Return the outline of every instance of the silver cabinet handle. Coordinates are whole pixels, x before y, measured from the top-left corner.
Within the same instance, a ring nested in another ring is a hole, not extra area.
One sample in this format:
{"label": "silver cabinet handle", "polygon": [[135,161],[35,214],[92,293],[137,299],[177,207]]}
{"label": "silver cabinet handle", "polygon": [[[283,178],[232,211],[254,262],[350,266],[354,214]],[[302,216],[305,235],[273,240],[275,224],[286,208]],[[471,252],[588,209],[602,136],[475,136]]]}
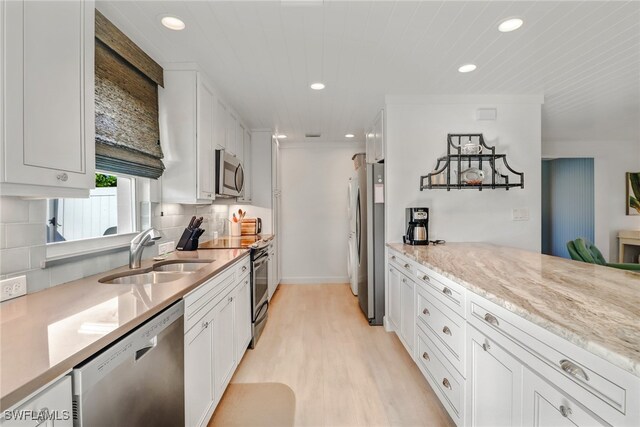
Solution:
{"label": "silver cabinet handle", "polygon": [[242,272],[246,271],[247,269],[247,267],[245,266],[242,267]]}
{"label": "silver cabinet handle", "polygon": [[207,322],[204,322],[203,320],[202,325],[202,329],[208,328],[209,324],[208,320]]}
{"label": "silver cabinet handle", "polygon": [[484,320],[491,324],[495,326],[499,326],[499,323],[496,317],[489,313],[486,313],[484,317]]}
{"label": "silver cabinet handle", "polygon": [[248,280],[245,280],[245,284],[248,284],[249,283]]}
{"label": "silver cabinet handle", "polygon": [[422,278],[423,281],[430,282],[430,277],[427,275],[423,275]]}
{"label": "silver cabinet handle", "polygon": [[229,297],[228,300],[228,302],[232,302],[233,301],[233,297]]}
{"label": "silver cabinet handle", "polygon": [[57,174],[56,178],[60,181],[65,182],[68,180],[68,174],[63,172],[64,173],[61,173]]}
{"label": "silver cabinet handle", "polygon": [[485,340],[485,343],[482,344],[482,347],[484,351],[488,351],[491,347],[489,342],[487,341],[489,340]]}
{"label": "silver cabinet handle", "polygon": [[452,292],[448,287],[444,287],[442,291],[445,295],[452,296]]}
{"label": "silver cabinet handle", "polygon": [[451,336],[452,334],[452,333],[449,327],[448,326],[444,326],[443,330],[442,331],[443,333]]}
{"label": "silver cabinet handle", "polygon": [[392,261],[393,260],[396,260],[396,256],[391,256]]}
{"label": "silver cabinet handle", "polygon": [[560,412],[562,416],[566,418],[570,415],[572,414],[572,412],[571,408],[561,405],[559,409]]}
{"label": "silver cabinet handle", "polygon": [[443,386],[451,390],[452,388],[450,383],[448,379],[446,378],[444,378],[442,382]]}
{"label": "silver cabinet handle", "polygon": [[403,277],[402,282],[406,284],[407,282],[406,278],[404,278]]}
{"label": "silver cabinet handle", "polygon": [[589,381],[589,377],[583,369],[574,363],[566,359],[564,359],[559,362],[562,370],[571,375],[575,377],[579,377],[585,380],[585,381]]}
{"label": "silver cabinet handle", "polygon": [[422,356],[425,360],[430,361],[430,357],[428,353],[427,352],[423,352],[423,355]]}
{"label": "silver cabinet handle", "polygon": [[410,270],[410,266],[407,262],[405,265],[404,263],[404,268]]}
{"label": "silver cabinet handle", "polygon": [[423,314],[428,316],[430,315],[430,311],[426,308],[424,308],[422,312],[423,312]]}

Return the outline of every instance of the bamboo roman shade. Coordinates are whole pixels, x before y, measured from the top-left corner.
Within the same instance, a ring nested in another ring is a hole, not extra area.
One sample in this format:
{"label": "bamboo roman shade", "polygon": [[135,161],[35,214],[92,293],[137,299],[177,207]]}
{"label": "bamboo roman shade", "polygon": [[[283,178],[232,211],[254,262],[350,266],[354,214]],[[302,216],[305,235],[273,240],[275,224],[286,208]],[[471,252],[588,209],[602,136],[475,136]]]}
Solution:
{"label": "bamboo roman shade", "polygon": [[164,172],[163,155],[159,139],[158,104],[158,85],[163,86],[163,69],[99,12],[96,10],[95,63],[95,114],[96,136],[96,169],[157,179]]}

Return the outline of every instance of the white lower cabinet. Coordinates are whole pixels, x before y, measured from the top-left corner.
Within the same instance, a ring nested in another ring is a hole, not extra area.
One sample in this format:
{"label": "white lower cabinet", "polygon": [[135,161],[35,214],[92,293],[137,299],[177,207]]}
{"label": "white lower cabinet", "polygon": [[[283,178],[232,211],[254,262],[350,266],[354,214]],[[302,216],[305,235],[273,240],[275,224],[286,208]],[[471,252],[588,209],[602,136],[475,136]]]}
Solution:
{"label": "white lower cabinet", "polygon": [[[5,412],[0,415],[0,426],[5,427],[32,426],[47,427],[71,427],[73,423],[72,394],[71,377],[66,375],[44,390],[32,397],[26,402]],[[7,416],[8,412],[13,415]]]}
{"label": "white lower cabinet", "polygon": [[203,318],[200,323],[193,327],[186,333],[184,342],[185,350],[184,358],[185,368],[185,408],[186,426],[196,426],[206,424],[209,420],[204,418],[212,412],[215,398],[213,376],[213,310],[210,310]]}
{"label": "white lower cabinet", "polygon": [[456,425],[461,426],[495,427],[500,426],[552,427],[559,426],[640,426],[640,378],[620,368],[503,307],[469,290],[445,276],[393,250],[389,250],[387,294],[387,323],[403,343]]}
{"label": "white lower cabinet", "polygon": [[592,414],[576,403],[568,396],[551,385],[542,378],[525,368],[523,386],[523,425],[536,427],[605,426],[610,425],[598,419]]}
{"label": "white lower cabinet", "polygon": [[185,333],[185,422],[188,427],[206,425],[222,396],[247,348],[251,338],[250,276],[245,272],[249,270],[249,258],[247,257],[200,286],[185,297],[185,324],[187,329]]}
{"label": "white lower cabinet", "polygon": [[467,357],[468,369],[467,388],[467,425],[492,427],[497,426],[518,426],[522,425],[521,403],[522,399],[522,386],[524,365],[518,360],[479,331],[470,326],[467,331],[468,341],[468,353]]}

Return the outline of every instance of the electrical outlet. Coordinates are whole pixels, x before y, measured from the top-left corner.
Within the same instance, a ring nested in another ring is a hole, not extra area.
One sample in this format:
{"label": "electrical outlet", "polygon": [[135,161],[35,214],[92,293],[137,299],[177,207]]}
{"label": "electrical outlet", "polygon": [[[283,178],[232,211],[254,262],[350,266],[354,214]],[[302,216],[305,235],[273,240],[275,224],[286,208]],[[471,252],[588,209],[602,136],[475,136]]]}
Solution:
{"label": "electrical outlet", "polygon": [[175,249],[175,243],[174,241],[170,241],[160,244],[159,243],[158,252],[159,255],[163,255],[174,251]]}
{"label": "electrical outlet", "polygon": [[512,211],[512,220],[515,221],[528,221],[529,219],[529,209],[527,208],[513,208]]}
{"label": "electrical outlet", "polygon": [[3,301],[18,297],[26,294],[26,276],[20,276],[11,278],[0,281],[0,301]]}

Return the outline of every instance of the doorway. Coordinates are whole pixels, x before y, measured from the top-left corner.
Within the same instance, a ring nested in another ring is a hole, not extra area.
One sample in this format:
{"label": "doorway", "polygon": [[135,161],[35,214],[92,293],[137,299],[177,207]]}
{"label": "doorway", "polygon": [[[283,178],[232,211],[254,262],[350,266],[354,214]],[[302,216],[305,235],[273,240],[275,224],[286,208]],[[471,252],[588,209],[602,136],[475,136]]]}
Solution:
{"label": "doorway", "polygon": [[594,158],[554,158],[556,159],[542,159],[542,254],[570,258],[566,245],[568,241],[581,237],[594,243]]}

